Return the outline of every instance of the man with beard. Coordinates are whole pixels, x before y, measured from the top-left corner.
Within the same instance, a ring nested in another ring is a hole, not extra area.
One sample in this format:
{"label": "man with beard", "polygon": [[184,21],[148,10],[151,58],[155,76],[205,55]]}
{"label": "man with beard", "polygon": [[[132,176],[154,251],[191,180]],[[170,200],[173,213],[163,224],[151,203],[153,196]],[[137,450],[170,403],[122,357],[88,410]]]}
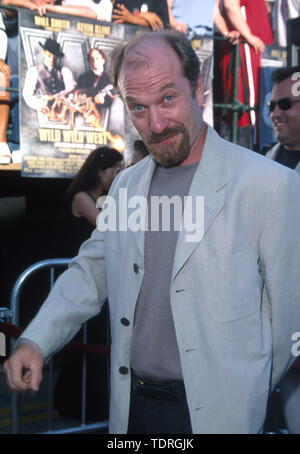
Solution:
{"label": "man with beard", "polygon": [[296,173],[252,152],[224,140],[202,121],[203,94],[199,60],[186,37],[178,31],[164,31],[142,35],[116,49],[112,56],[111,79],[122,97],[131,119],[151,155],[118,174],[103,207],[97,229],[80,250],[70,267],[59,279],[36,317],[25,331],[13,355],[5,364],[10,386],[14,389],[38,389],[44,361],[72,337],[83,321],[97,313],[108,295],[110,311],[111,339],[110,433],[186,434],[191,433],[256,433],[262,431],[270,385],[274,387],[295,359],[292,336],[300,330],[299,280],[300,246],[298,239],[300,224],[300,179]]}

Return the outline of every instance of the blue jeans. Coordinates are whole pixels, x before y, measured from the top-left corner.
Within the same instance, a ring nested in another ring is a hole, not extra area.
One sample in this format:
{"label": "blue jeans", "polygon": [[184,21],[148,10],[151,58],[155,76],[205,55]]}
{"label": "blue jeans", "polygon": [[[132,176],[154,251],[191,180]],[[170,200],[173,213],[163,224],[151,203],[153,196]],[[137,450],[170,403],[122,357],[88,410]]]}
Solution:
{"label": "blue jeans", "polygon": [[[11,150],[12,151],[16,150],[20,148],[20,143],[19,120],[19,92],[11,92],[11,98],[10,117],[10,121],[12,125],[11,131],[8,137],[8,144]],[[11,75],[11,88],[19,88],[19,80],[18,75]]]}

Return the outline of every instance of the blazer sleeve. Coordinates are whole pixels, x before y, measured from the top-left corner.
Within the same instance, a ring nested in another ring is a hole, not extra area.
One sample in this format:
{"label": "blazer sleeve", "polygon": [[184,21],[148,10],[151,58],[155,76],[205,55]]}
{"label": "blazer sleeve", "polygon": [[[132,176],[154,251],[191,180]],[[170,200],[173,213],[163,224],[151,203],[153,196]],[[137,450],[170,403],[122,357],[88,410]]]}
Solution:
{"label": "blazer sleeve", "polygon": [[295,171],[287,169],[286,170],[266,214],[260,238],[260,253],[261,263],[265,284],[265,289],[270,305],[273,350],[272,359],[272,377],[271,384],[272,390],[296,358],[293,354],[293,335],[300,331],[300,201],[300,177]]}
{"label": "blazer sleeve", "polygon": [[103,304],[107,298],[107,289],[104,256],[103,234],[96,229],[93,233],[90,239],[83,243],[79,251],[78,256],[73,259],[68,269],[59,277],[44,303],[35,317],[24,331],[19,340],[26,338],[34,342],[42,349],[46,363],[49,358],[63,347],[66,343],[70,341],[85,321],[99,313]]}

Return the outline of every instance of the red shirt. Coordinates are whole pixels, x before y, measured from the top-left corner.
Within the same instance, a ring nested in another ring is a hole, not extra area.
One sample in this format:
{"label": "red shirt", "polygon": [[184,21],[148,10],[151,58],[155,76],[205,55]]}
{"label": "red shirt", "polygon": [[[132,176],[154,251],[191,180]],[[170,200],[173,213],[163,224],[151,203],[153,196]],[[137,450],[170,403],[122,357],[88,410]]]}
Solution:
{"label": "red shirt", "polygon": [[258,36],[265,44],[269,45],[273,43],[273,39],[271,25],[269,17],[265,0],[241,0],[240,3],[241,7],[245,6],[247,20],[246,20],[253,34]]}
{"label": "red shirt", "polygon": [[[268,14],[265,0],[240,0],[240,4],[241,8],[245,7],[246,21],[250,28],[252,33],[260,38],[265,44],[269,45],[273,43],[273,39],[271,26],[270,19]],[[233,30],[234,28],[227,17],[225,11],[224,14],[229,30]]]}

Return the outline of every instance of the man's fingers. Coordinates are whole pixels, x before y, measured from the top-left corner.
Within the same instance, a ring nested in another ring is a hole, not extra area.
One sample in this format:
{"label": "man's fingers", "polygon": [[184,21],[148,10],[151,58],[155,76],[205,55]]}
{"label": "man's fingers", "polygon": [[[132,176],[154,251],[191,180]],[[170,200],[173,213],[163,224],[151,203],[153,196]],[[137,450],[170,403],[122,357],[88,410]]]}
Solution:
{"label": "man's fingers", "polygon": [[7,360],[4,365],[7,375],[8,384],[12,390],[25,390],[30,388],[30,383],[26,383],[23,378],[22,376],[22,372],[23,368],[21,362],[17,360],[13,361]]}
{"label": "man's fingers", "polygon": [[38,391],[42,378],[42,368],[40,364],[36,362],[34,362],[32,366],[30,378],[30,386],[33,391]]}
{"label": "man's fingers", "polygon": [[26,345],[19,346],[8,360],[3,364],[6,371],[9,386],[14,390],[26,390],[31,389],[35,391],[38,391],[40,383],[42,379],[43,355],[38,346],[35,346],[26,342]]}

